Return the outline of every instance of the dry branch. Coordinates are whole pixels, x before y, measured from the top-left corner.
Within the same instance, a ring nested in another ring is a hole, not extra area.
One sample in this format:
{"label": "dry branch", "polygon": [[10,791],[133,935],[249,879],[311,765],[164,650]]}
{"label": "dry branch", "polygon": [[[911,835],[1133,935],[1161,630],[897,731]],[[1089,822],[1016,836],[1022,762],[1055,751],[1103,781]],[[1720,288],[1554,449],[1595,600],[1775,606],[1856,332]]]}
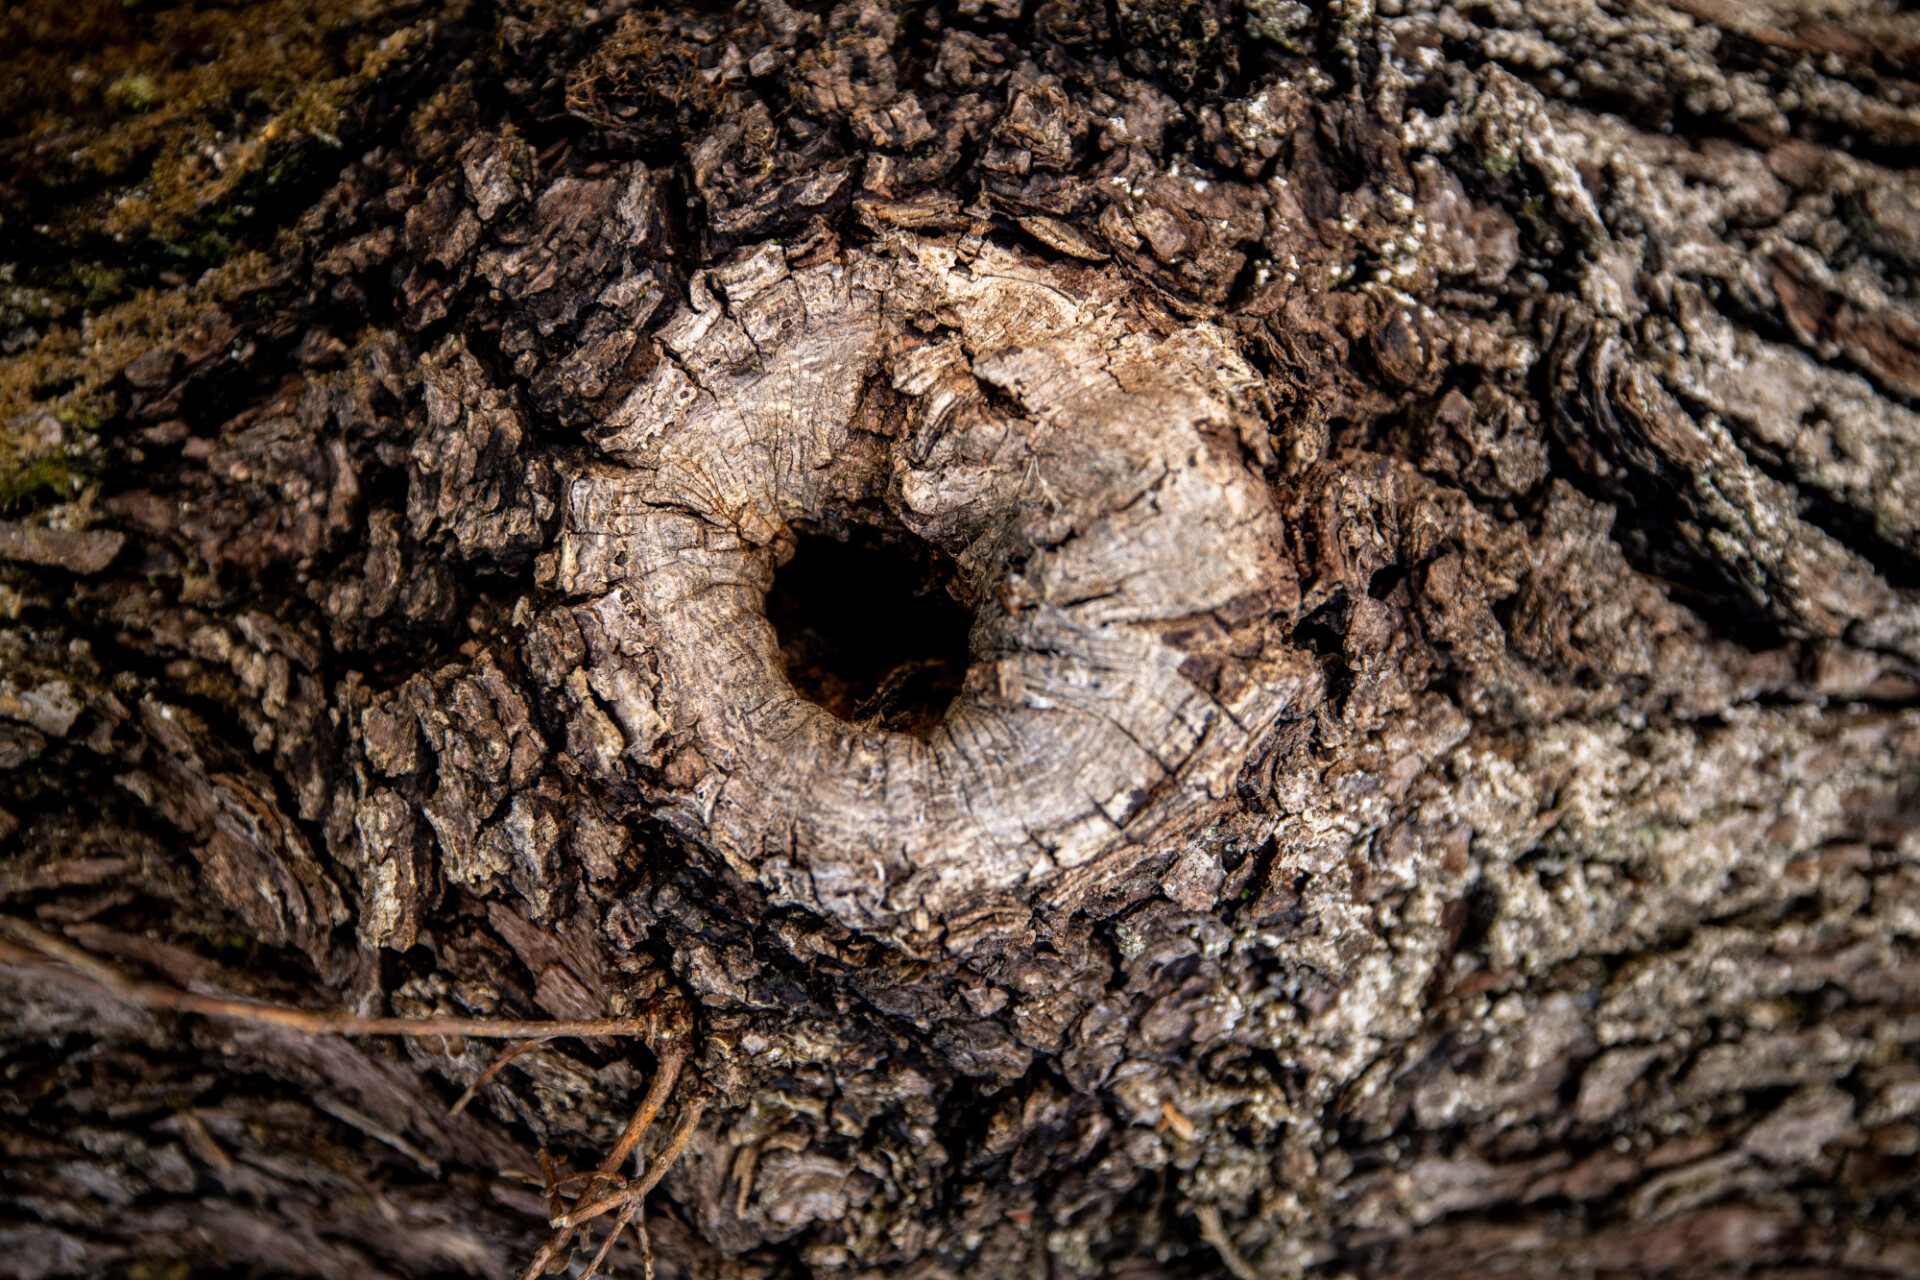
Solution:
{"label": "dry branch", "polygon": [[627,1037],[651,1041],[659,1035],[660,1021],[655,1016],[545,1021],[448,1017],[368,1017],[337,1012],[307,1010],[257,1001],[214,997],[131,978],[100,959],[17,918],[0,916],[0,930],[23,942],[38,955],[11,948],[0,956],[6,963],[23,964],[143,1008],[273,1026],[308,1034],[354,1036],[456,1036],[541,1042],[562,1037]]}
{"label": "dry branch", "polygon": [[[685,1105],[680,1123],[644,1178],[631,1182],[617,1172],[640,1145],[655,1116],[671,1095],[688,1055],[683,1025],[674,1041],[659,1044],[660,1016],[541,1023],[469,1018],[371,1018],[206,996],[131,978],[114,966],[18,918],[0,915],[0,931],[27,945],[30,951],[0,941],[0,963],[31,968],[141,1008],[273,1026],[309,1034],[429,1037],[454,1035],[526,1041],[498,1059],[456,1102],[451,1112],[458,1114],[476,1091],[510,1060],[534,1046],[562,1036],[621,1036],[641,1039],[655,1047],[659,1061],[646,1094],[597,1172],[582,1177],[581,1201],[611,1184],[614,1194],[568,1212],[561,1211],[561,1188],[571,1180],[548,1179],[554,1233],[524,1273],[530,1278],[544,1273],[553,1259],[564,1256],[577,1230],[588,1222],[616,1209],[620,1215],[585,1272],[590,1277],[598,1273],[619,1235],[640,1211],[646,1196],[668,1172],[687,1143],[705,1107],[698,1100]],[[322,1098],[317,1106],[407,1155],[436,1178],[440,1165],[405,1139],[344,1104]]]}

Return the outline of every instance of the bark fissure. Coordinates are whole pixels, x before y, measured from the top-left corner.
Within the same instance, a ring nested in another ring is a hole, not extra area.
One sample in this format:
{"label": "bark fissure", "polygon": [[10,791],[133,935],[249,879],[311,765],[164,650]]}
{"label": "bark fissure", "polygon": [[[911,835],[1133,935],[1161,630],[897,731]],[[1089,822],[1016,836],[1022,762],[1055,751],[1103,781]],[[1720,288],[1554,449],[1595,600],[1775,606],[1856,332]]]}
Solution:
{"label": "bark fissure", "polygon": [[[753,0],[734,9],[557,0],[280,0],[247,12],[24,2],[0,26],[0,862],[0,1273],[513,1275],[579,1248],[577,1266],[707,1277],[1899,1274],[1912,1269],[1920,1091],[1915,779],[1920,757],[1920,343],[1915,20],[1874,3],[1340,2]],[[630,1026],[682,1001],[691,1014],[672,1101],[663,1050],[602,1036],[502,1054],[490,1031]],[[217,1017],[222,1005],[338,1012],[326,1026],[468,1028],[382,1043]],[[899,556],[806,566],[818,539]],[[625,1169],[642,1129],[675,1154]]]}

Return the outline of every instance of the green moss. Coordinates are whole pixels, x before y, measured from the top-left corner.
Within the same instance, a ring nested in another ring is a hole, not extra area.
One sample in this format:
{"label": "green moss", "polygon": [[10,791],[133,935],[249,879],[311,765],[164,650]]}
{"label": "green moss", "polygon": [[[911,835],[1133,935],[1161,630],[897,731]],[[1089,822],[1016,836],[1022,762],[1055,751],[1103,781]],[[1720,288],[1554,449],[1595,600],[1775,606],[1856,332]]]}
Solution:
{"label": "green moss", "polygon": [[175,258],[192,264],[212,266],[226,262],[234,253],[237,247],[233,239],[217,230],[207,229],[197,235],[179,241],[166,243],[163,247],[166,253]]}
{"label": "green moss", "polygon": [[143,113],[159,102],[160,92],[157,83],[145,74],[133,73],[121,77],[113,82],[105,91],[106,102],[114,111],[125,114]]}
{"label": "green moss", "polygon": [[291,177],[298,176],[313,158],[311,148],[306,145],[297,145],[269,169],[263,181],[265,187],[274,187]]}
{"label": "green moss", "polygon": [[12,513],[29,505],[37,498],[44,496],[64,499],[73,497],[86,483],[87,475],[72,459],[57,455],[37,458],[9,467],[0,465],[0,512]]}
{"label": "green moss", "polygon": [[31,324],[42,324],[59,315],[62,309],[61,300],[46,289],[13,284],[14,263],[0,264],[0,334]]}
{"label": "green moss", "polygon": [[128,290],[125,269],[96,262],[74,264],[70,269],[72,287],[83,306],[97,306],[122,298]]}
{"label": "green moss", "polygon": [[1292,52],[1303,53],[1307,48],[1306,36],[1312,24],[1312,9],[1297,0],[1245,0],[1245,30],[1250,39],[1270,41]]}
{"label": "green moss", "polygon": [[76,403],[68,402],[57,406],[54,410],[55,419],[74,433],[92,432],[98,429],[102,421],[101,417]]}

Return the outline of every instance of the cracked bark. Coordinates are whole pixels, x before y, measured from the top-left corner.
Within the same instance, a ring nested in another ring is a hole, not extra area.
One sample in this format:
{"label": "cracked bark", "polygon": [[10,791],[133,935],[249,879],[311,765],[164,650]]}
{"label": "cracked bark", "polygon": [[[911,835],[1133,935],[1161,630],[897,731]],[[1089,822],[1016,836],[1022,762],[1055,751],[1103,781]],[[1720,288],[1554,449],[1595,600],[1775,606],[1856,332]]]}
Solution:
{"label": "cracked bark", "polygon": [[[217,15],[163,3],[69,11],[33,1],[1,15],[0,205],[0,909],[151,984],[357,1015],[594,1021],[692,1009],[691,1058],[652,1142],[693,1125],[647,1214],[662,1276],[1898,1275],[1920,1272],[1913,1166],[1920,1149],[1920,415],[1917,21],[1868,3],[1217,3],[662,6],[282,0]],[[551,1208],[515,1171],[597,1168],[654,1077],[648,1038],[558,1039],[516,1056],[450,1116],[501,1046],[449,1036],[349,1040],[140,1006],[5,948],[0,964],[0,1275],[507,1275],[535,1255]]]}

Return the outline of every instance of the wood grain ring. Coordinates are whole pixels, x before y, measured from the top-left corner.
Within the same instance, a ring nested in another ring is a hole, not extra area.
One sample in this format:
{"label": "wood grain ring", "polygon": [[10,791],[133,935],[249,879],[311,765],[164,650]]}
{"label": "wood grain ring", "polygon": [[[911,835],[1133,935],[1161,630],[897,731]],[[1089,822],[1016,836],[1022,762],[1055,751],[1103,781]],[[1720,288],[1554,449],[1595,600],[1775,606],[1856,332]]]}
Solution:
{"label": "wood grain ring", "polygon": [[[742,253],[693,284],[691,303],[660,332],[660,362],[605,425],[603,456],[571,481],[556,577],[589,635],[589,685],[623,732],[624,763],[689,836],[774,893],[866,930],[945,938],[961,951],[995,930],[982,922],[1042,890],[1061,903],[1101,877],[1167,851],[1220,813],[1247,754],[1311,676],[1264,624],[1298,597],[1271,494],[1243,457],[1247,435],[1266,430],[1243,403],[1256,378],[1218,328],[1143,315],[1114,285],[1073,279],[990,243],[902,239],[792,269],[776,244]],[[764,599],[797,524],[878,514],[951,554],[975,609],[967,686],[928,740],[859,730],[796,695],[785,675]]]}

